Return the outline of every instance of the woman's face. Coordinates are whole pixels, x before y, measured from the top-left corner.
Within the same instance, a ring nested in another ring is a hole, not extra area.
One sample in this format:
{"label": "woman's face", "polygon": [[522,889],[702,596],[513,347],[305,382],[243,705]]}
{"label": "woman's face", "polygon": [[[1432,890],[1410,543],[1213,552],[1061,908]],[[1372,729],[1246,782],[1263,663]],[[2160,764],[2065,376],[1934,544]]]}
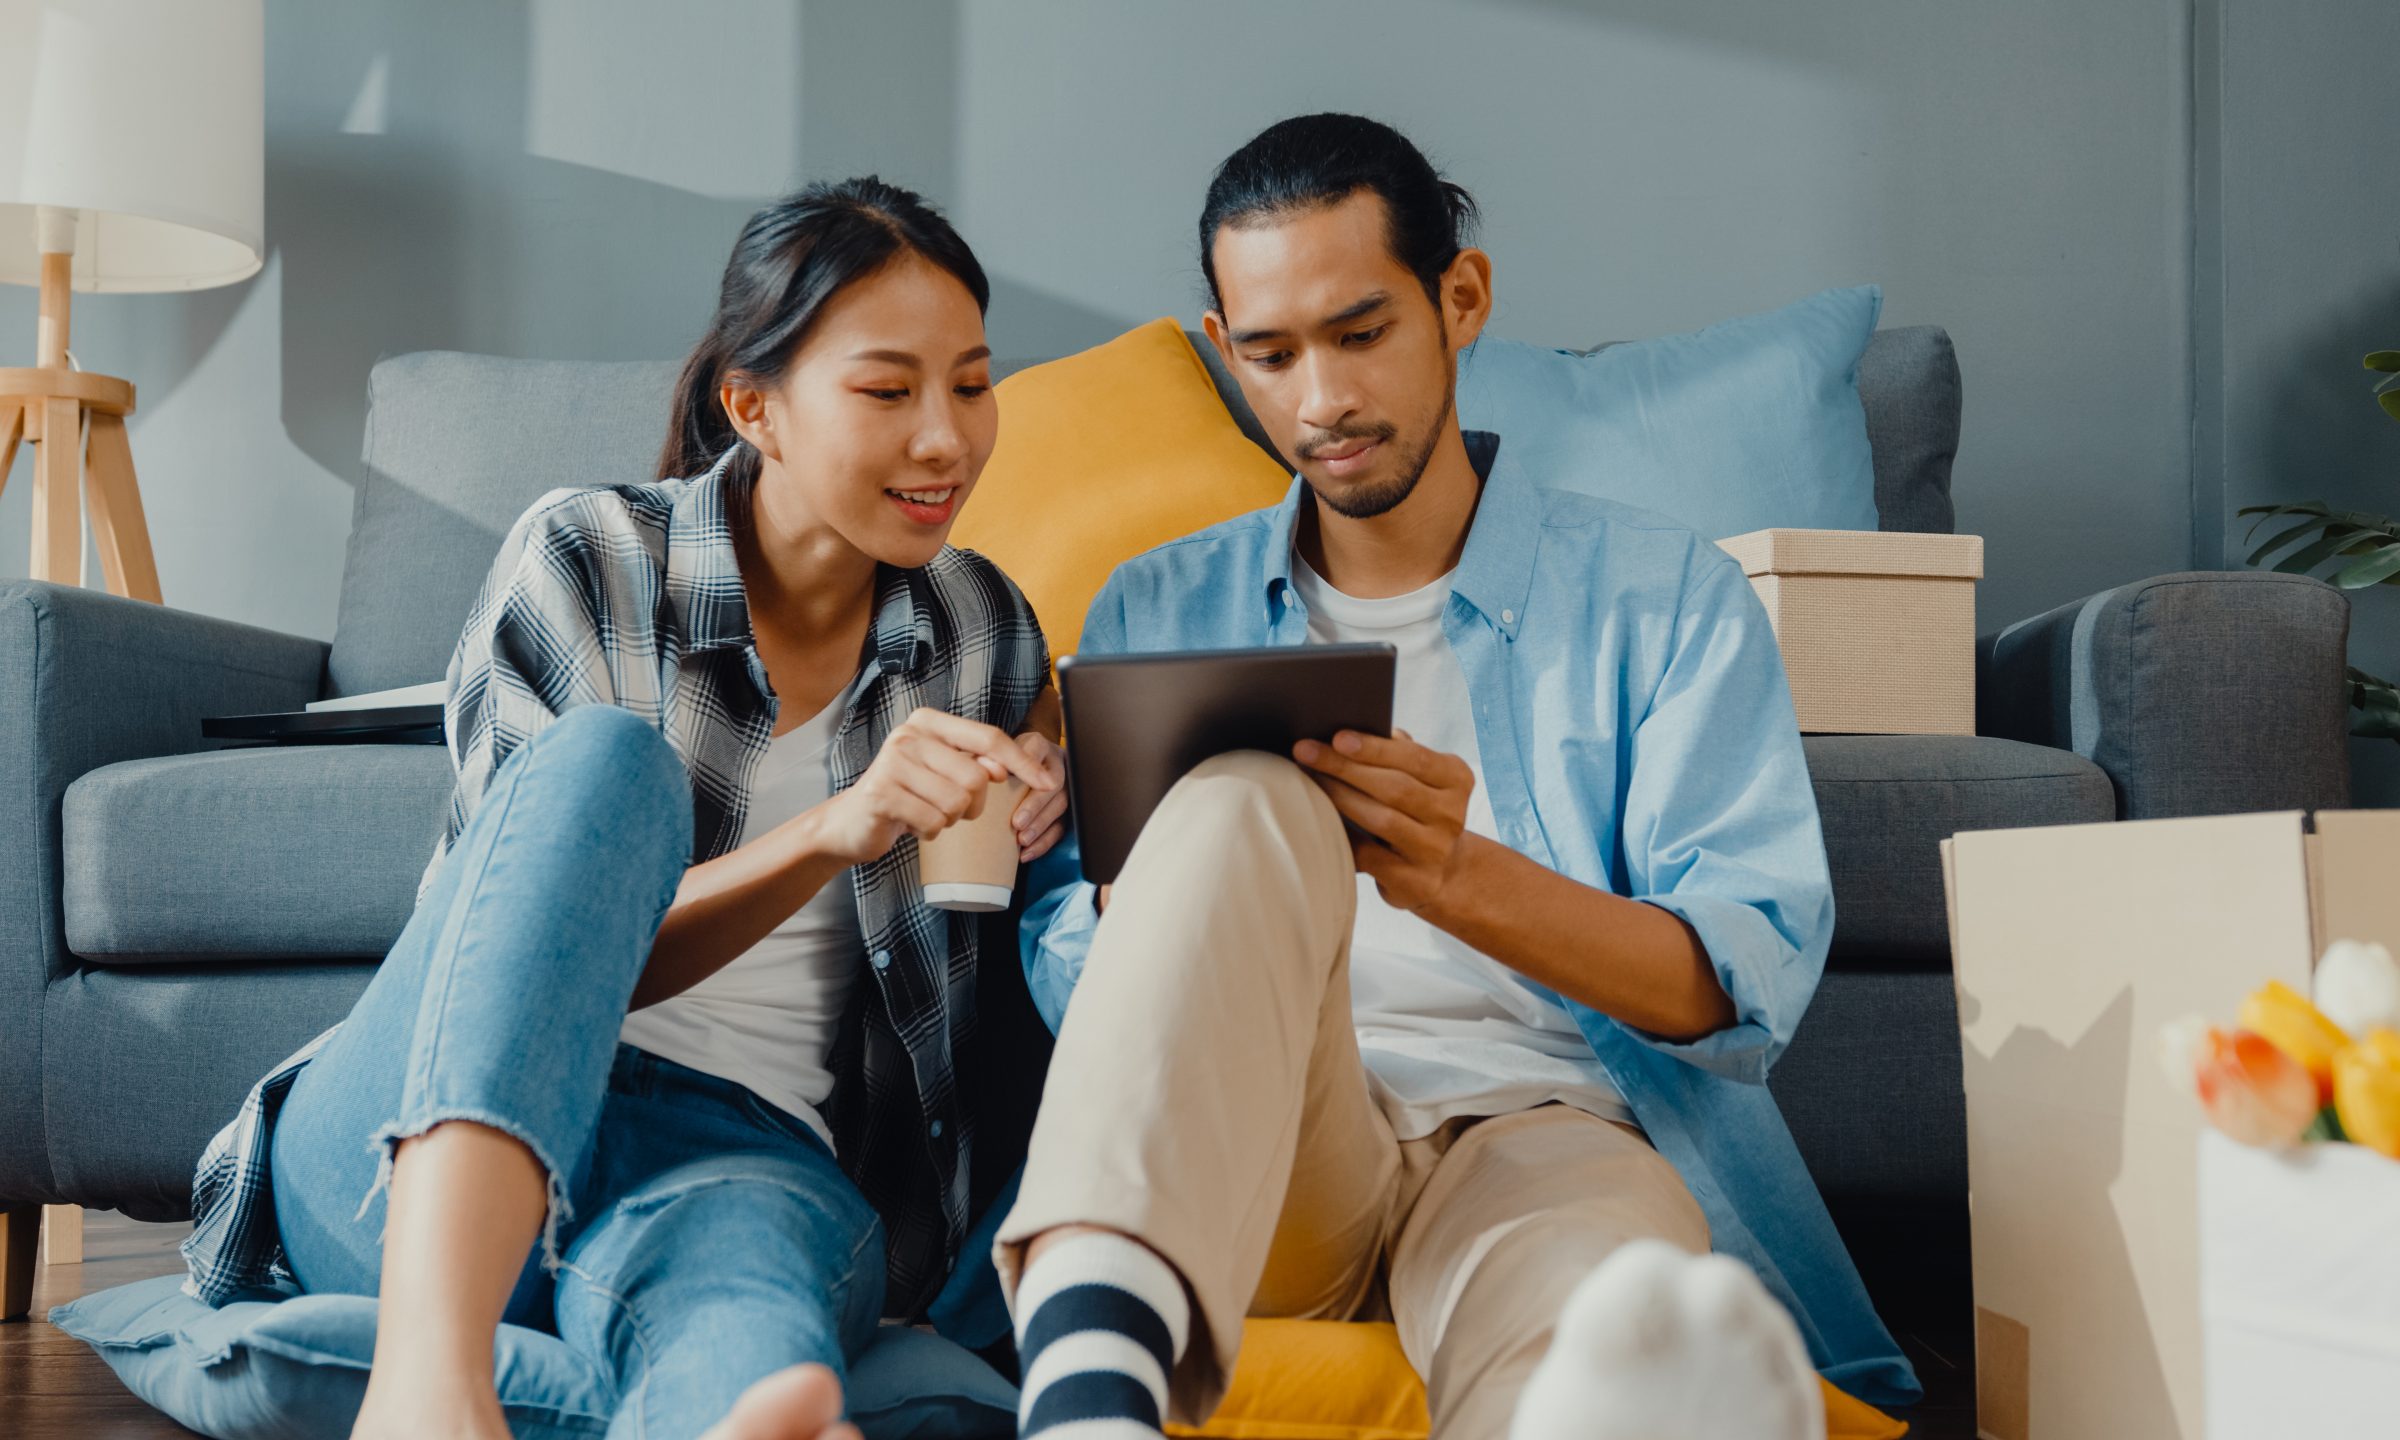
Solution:
{"label": "woman's face", "polygon": [[992,450],[999,427],[982,316],[969,290],[952,274],[912,254],[843,290],[826,305],[783,378],[763,391],[729,383],[722,396],[739,429],[765,457],[757,497],[761,536],[804,534],[822,525],[875,562],[913,569],[936,557]]}

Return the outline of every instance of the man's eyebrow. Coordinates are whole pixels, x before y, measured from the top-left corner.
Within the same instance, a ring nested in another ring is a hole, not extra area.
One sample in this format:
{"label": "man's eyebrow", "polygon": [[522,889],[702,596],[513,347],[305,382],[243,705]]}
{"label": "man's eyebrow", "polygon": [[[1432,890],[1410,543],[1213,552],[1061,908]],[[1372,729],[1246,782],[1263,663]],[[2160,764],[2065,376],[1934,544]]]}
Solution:
{"label": "man's eyebrow", "polygon": [[[1361,318],[1389,304],[1392,300],[1389,292],[1377,291],[1318,322],[1318,328],[1334,328]],[[1254,344],[1269,340],[1286,338],[1289,332],[1281,329],[1254,329],[1234,332],[1230,337],[1231,343],[1238,346]]]}

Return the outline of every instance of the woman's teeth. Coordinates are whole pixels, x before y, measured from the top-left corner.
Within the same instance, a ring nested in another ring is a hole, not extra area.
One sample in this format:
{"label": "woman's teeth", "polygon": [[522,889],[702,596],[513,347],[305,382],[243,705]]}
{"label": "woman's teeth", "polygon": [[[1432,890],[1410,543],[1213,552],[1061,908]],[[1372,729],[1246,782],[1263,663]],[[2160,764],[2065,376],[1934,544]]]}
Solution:
{"label": "woman's teeth", "polygon": [[928,505],[939,505],[947,502],[955,493],[956,487],[934,491],[911,492],[887,489],[886,493],[909,503]]}

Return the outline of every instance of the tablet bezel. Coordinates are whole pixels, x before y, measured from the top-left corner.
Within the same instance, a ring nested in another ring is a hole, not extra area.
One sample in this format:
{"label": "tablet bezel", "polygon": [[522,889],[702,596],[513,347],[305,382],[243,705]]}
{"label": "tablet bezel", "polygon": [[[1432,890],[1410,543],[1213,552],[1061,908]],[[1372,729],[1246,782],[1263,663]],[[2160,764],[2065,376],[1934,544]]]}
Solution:
{"label": "tablet bezel", "polygon": [[1397,650],[1385,642],[1071,656],[1058,661],[1070,781],[1070,800],[1085,879],[1101,885],[1115,880],[1148,818],[1176,780],[1206,758],[1240,749],[1261,749],[1285,756],[1300,738],[1327,740],[1340,728],[1387,736],[1391,729]]}

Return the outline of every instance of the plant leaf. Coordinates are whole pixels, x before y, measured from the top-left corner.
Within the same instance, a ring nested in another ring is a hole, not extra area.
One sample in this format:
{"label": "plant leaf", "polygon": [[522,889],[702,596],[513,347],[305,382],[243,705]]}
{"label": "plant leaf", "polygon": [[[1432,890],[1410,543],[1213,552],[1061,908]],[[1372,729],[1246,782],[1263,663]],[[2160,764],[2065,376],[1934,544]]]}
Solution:
{"label": "plant leaf", "polygon": [[2372,539],[2362,539],[2373,534],[2346,522],[2328,522],[2325,535],[2316,542],[2297,550],[2273,567],[2278,573],[2305,574],[2338,555],[2359,547],[2359,553],[2366,553],[2363,545],[2372,545]]}
{"label": "plant leaf", "polygon": [[2245,537],[2245,541],[2252,539],[2266,522],[2277,517],[2300,515],[2333,518],[2329,509],[2321,500],[2264,506],[2244,507],[2236,513],[2245,516],[2257,515]]}
{"label": "plant leaf", "polygon": [[2367,354],[2364,358],[2364,368],[2372,371],[2385,372],[2400,372],[2400,350],[2381,350]]}
{"label": "plant leaf", "polygon": [[2400,573],[2400,543],[2382,545],[2370,555],[2351,564],[2333,577],[2333,583],[2342,589],[2359,589],[2383,583]]}
{"label": "plant leaf", "polygon": [[2258,545],[2248,558],[2247,563],[2253,566],[2261,564],[2265,557],[2322,528],[2342,526],[2343,522],[2324,517],[2313,517],[2300,524],[2280,532],[2270,539]]}
{"label": "plant leaf", "polygon": [[2348,673],[2350,703],[2357,713],[2350,733],[2367,738],[2388,738],[2400,740],[2400,686],[2350,666]]}
{"label": "plant leaf", "polygon": [[2383,409],[2395,419],[2400,419],[2400,389],[2385,390],[2377,396],[2378,402]]}

